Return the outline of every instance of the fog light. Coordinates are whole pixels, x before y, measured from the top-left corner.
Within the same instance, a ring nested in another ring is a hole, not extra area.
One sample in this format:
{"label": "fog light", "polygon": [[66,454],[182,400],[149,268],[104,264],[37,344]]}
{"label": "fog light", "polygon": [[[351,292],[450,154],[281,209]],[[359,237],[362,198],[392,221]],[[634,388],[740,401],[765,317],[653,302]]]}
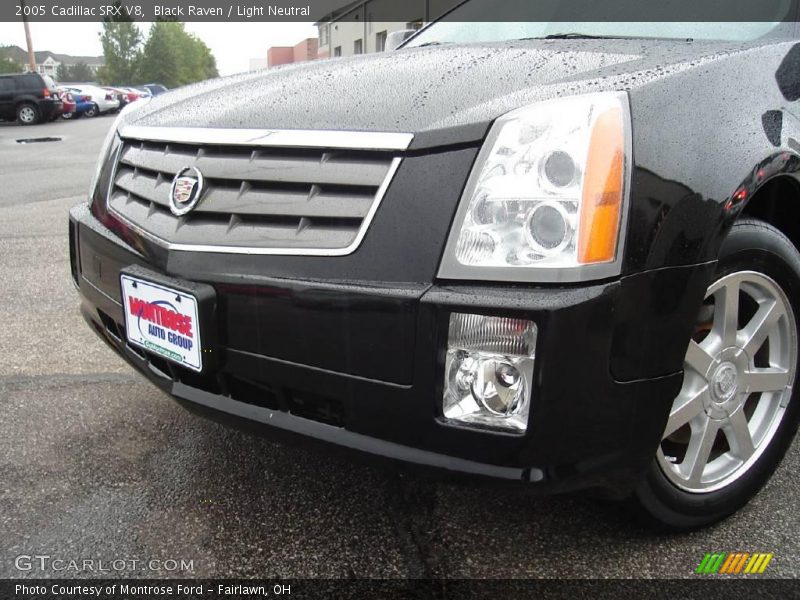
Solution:
{"label": "fog light", "polygon": [[443,405],[443,414],[446,420],[456,423],[523,433],[527,428],[530,405],[537,328],[533,322],[525,320],[454,313],[450,316]]}

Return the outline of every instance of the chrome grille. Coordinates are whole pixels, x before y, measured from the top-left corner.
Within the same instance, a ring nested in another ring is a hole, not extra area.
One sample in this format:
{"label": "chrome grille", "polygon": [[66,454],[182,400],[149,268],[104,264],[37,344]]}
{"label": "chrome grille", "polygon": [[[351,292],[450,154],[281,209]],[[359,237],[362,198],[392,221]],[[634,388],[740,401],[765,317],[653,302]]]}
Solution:
{"label": "chrome grille", "polygon": [[[269,136],[258,140],[258,146],[238,142],[227,144],[224,137],[216,143],[207,143],[209,130],[200,130],[199,143],[186,142],[186,130],[180,130],[179,142],[127,138],[123,129],[116,165],[108,195],[108,204],[111,211],[138,231],[157,242],[174,249],[244,253],[345,255],[357,248],[399,163],[398,148],[365,150],[354,148],[268,146]],[[184,167],[194,167],[202,172],[206,184],[202,199],[190,213],[179,217],[172,214],[169,199],[172,180]],[[166,137],[160,129],[158,139]]]}

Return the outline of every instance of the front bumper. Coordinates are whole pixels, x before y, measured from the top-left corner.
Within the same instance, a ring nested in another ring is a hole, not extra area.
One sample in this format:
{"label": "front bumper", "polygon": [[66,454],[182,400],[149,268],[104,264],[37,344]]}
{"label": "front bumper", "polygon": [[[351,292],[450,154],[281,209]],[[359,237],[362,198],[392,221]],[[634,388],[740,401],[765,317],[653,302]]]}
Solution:
{"label": "front bumper", "polygon": [[[169,276],[211,284],[217,292],[218,345],[215,371],[198,375],[137,350],[125,342],[118,276],[120,269],[135,264],[158,272],[144,257],[96,220],[85,203],[70,213],[70,246],[73,277],[81,295],[83,314],[98,334],[132,365],[190,409],[276,435],[329,444],[385,459],[451,472],[524,482],[549,492],[594,487],[624,496],[635,484],[654,456],[670,407],[682,383],[681,360],[713,264],[665,269],[592,285],[555,288],[501,285],[347,283],[245,275],[237,272],[201,277],[206,256],[184,252]],[[452,311],[509,316],[534,320],[539,328],[530,422],[524,436],[452,427],[439,419],[448,317]]]}

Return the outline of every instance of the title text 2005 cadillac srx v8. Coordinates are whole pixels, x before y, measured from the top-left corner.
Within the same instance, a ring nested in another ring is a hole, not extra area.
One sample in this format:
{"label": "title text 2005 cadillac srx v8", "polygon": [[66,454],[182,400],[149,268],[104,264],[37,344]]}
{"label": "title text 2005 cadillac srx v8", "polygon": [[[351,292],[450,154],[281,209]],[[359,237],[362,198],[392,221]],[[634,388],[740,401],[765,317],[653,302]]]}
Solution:
{"label": "title text 2005 cadillac srx v8", "polygon": [[88,323],[129,363],[191,410],[283,437],[314,441],[440,471],[514,481],[544,491],[592,489],[630,500],[652,521],[674,528],[694,528],[720,519],[740,508],[764,485],[791,444],[800,416],[796,387],[800,309],[800,51],[794,23],[441,23],[430,25],[393,52],[320,61],[211,81],[160,96],[121,115],[106,140],[88,200],[69,215],[72,273]]}

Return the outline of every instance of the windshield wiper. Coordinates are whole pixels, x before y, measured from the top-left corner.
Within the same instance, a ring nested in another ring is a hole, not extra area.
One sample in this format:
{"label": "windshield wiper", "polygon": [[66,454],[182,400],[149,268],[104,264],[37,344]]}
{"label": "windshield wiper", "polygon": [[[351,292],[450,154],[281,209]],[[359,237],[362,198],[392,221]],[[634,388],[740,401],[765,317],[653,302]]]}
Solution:
{"label": "windshield wiper", "polygon": [[[520,38],[520,40],[556,39],[604,39],[649,40],[655,40],[672,39],[647,36],[606,35],[591,34],[578,32],[564,32],[562,33],[555,33],[544,36]],[[693,41],[690,37],[685,41]]]}
{"label": "windshield wiper", "polygon": [[411,47],[415,47],[419,48],[424,47],[435,46],[453,43],[451,42],[429,41],[431,42],[427,42],[414,46],[409,46]]}
{"label": "windshield wiper", "polygon": [[624,39],[628,36],[599,35],[576,32],[565,32],[561,33],[556,33],[547,35],[540,39]]}

